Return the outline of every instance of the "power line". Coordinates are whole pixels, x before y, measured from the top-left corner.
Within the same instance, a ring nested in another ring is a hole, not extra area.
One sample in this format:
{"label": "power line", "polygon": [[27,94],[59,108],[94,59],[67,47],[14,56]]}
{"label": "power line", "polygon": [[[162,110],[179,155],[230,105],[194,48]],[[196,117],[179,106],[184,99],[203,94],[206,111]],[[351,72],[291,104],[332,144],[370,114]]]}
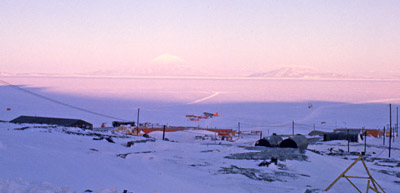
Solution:
{"label": "power line", "polygon": [[123,119],[111,116],[105,114],[99,113],[85,109],[68,104],[51,98],[44,96],[28,90],[12,84],[8,82],[1,80],[0,81],[0,82],[15,89],[19,90],[26,93],[43,99],[57,104],[61,105],[77,110],[103,117],[108,118],[115,119],[123,121],[126,121]]}

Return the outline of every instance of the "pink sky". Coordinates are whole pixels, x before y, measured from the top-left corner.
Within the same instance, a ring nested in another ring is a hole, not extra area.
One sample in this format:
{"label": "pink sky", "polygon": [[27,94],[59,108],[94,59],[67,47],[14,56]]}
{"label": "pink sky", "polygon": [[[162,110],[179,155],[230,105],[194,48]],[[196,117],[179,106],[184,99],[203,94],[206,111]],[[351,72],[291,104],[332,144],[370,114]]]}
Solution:
{"label": "pink sky", "polygon": [[384,75],[400,72],[400,1],[242,1],[51,1],[0,1],[0,72],[17,73],[89,73],[99,71],[142,73],[150,75],[182,73],[204,75],[243,76],[257,72],[267,71],[286,66],[307,67],[338,73],[343,72],[357,74],[363,73]]}

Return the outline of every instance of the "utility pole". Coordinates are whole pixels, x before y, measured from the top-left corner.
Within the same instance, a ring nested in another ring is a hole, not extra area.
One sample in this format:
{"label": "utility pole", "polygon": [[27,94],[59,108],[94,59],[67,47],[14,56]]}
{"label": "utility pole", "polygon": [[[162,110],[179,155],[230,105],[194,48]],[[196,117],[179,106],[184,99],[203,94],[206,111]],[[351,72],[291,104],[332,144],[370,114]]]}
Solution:
{"label": "utility pole", "polygon": [[398,131],[399,133],[398,128],[398,105],[396,108],[397,112],[396,125],[396,137],[398,137]]}
{"label": "utility pole", "polygon": [[347,134],[348,148],[348,153],[349,151],[349,142],[350,144],[349,135],[349,129],[347,129]]}
{"label": "utility pole", "polygon": [[294,136],[294,121],[292,121],[292,136]]}
{"label": "utility pole", "polygon": [[[392,138],[392,142],[395,142],[395,133],[396,129],[395,128],[397,127],[393,126],[392,130],[391,128],[392,133],[391,131]],[[392,116],[391,115],[391,117],[392,117]]]}
{"label": "utility pole", "polygon": [[389,104],[389,109],[390,123],[389,121],[390,126],[390,130],[389,133],[390,131],[389,136],[389,159],[391,155],[391,145],[392,131],[392,121],[391,117],[392,119],[391,114],[391,104]]}
{"label": "utility pole", "polygon": [[238,122],[238,136],[240,139],[240,122]]}
{"label": "utility pole", "polygon": [[166,125],[164,125],[163,128],[163,138],[161,139],[165,140],[165,135]]}
{"label": "utility pole", "polygon": [[315,123],[314,122],[313,127],[314,135],[313,133],[314,136],[314,140],[316,138],[315,127]]}
{"label": "utility pole", "polygon": [[385,145],[385,139],[386,135],[385,126],[383,129],[383,145]]}
{"label": "utility pole", "polygon": [[366,154],[366,148],[367,134],[367,130],[366,132],[365,128],[363,128],[364,132],[364,154]]}
{"label": "utility pole", "polygon": [[139,118],[140,108],[138,108],[137,119],[137,131],[139,134]]}

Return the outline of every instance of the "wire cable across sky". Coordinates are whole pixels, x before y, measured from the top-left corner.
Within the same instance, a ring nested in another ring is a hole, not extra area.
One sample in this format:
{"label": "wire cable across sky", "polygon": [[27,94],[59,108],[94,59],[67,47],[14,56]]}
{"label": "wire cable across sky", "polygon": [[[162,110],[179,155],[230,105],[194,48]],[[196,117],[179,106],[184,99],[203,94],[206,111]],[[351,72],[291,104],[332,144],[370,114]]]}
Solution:
{"label": "wire cable across sky", "polygon": [[123,119],[108,115],[100,113],[99,113],[82,108],[71,105],[45,96],[39,94],[28,90],[12,84],[8,82],[1,80],[0,79],[0,83],[1,83],[12,88],[19,90],[26,93],[27,94],[35,96],[42,99],[64,106],[77,110],[91,114],[107,118],[119,120],[123,121],[127,121],[124,119]]}

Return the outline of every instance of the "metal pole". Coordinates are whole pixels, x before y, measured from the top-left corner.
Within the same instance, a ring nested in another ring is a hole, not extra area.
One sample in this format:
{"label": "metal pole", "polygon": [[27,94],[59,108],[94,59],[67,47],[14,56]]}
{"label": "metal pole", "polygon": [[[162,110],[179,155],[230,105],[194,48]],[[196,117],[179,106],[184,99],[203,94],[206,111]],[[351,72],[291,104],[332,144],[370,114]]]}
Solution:
{"label": "metal pole", "polygon": [[137,131],[139,134],[139,118],[140,108],[138,108],[137,119]]}
{"label": "metal pole", "polygon": [[391,153],[391,145],[392,131],[392,122],[391,117],[392,119],[391,114],[391,104],[389,104],[389,114],[390,120],[389,125],[390,123],[390,128],[389,133],[390,131],[389,136],[389,155],[388,155],[390,159]]}
{"label": "metal pole", "polygon": [[240,139],[240,122],[238,122],[238,136]]}
{"label": "metal pole", "polygon": [[392,128],[390,127],[389,141],[389,154],[388,156],[390,159],[391,155],[391,146],[392,132]]}
{"label": "metal pole", "polygon": [[315,139],[316,137],[315,128],[315,124],[313,124],[313,128],[314,134],[313,135]]}
{"label": "metal pole", "polygon": [[161,139],[165,140],[165,135],[166,125],[164,125],[163,130],[163,138]]}
{"label": "metal pole", "polygon": [[347,129],[347,134],[348,148],[348,153],[349,151],[349,136],[348,138],[349,133],[349,129]]}
{"label": "metal pole", "polygon": [[395,132],[395,127],[394,125],[392,129],[391,127],[391,137],[393,142],[395,142],[395,134],[394,136]]}
{"label": "metal pole", "polygon": [[292,136],[294,136],[294,121],[292,121]]}
{"label": "metal pole", "polygon": [[399,118],[398,113],[398,105],[396,108],[397,112],[396,125],[396,135],[398,138],[398,116]]}
{"label": "metal pole", "polygon": [[364,152],[366,155],[366,146],[367,136],[367,132],[364,128]]}
{"label": "metal pole", "polygon": [[385,145],[385,141],[386,133],[385,126],[383,129],[383,145]]}

